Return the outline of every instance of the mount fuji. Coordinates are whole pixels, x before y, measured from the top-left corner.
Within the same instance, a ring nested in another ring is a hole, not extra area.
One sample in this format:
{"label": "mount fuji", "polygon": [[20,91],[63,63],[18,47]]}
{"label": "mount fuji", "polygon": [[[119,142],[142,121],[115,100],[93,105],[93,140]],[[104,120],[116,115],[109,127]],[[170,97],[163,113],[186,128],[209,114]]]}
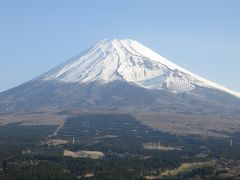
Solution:
{"label": "mount fuji", "polygon": [[167,89],[170,91],[178,93],[187,92],[194,90],[199,86],[221,90],[240,98],[240,94],[195,75],[176,65],[157,54],[150,49],[135,41],[127,39],[123,40],[114,39],[112,40],[105,40],[99,43],[93,48],[86,53],[79,56],[65,63],[40,77],[40,80],[46,80],[44,81],[55,80],[61,82],[66,82],[83,84],[87,84],[96,81],[106,84],[118,80],[124,81],[148,89]]}
{"label": "mount fuji", "polygon": [[155,52],[136,41],[128,39],[121,40],[117,39],[104,40],[77,56],[42,75],[32,80],[10,90],[0,93],[0,112],[4,117],[11,114],[44,113],[42,114],[50,113],[57,114],[61,113],[70,114],[85,112],[128,113],[133,115],[142,122],[154,128],[169,132],[184,134],[202,134],[207,132],[210,134],[220,134],[220,132],[231,132],[240,130],[240,94],[222,86],[198,76],[180,67],[159,55]]}

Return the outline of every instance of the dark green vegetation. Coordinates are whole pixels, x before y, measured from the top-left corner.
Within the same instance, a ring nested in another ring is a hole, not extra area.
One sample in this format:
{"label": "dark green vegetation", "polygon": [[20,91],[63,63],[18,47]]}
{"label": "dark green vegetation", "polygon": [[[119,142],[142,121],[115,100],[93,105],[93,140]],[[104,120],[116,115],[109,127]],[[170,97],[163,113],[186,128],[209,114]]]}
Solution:
{"label": "dark green vegetation", "polygon": [[[0,170],[0,179],[82,179],[86,179],[85,175],[94,176],[87,179],[142,179],[147,176],[151,176],[160,177],[161,172],[179,167],[184,163],[204,162],[221,158],[235,160],[240,159],[240,135],[236,134],[232,136],[234,146],[230,147],[230,138],[222,139],[209,139],[196,136],[183,137],[160,132],[141,124],[130,115],[84,114],[77,117],[69,118],[55,137],[48,137],[48,139],[59,139],[68,140],[68,144],[53,146],[42,145],[41,140],[47,139],[48,135],[52,134],[57,126],[20,126],[17,124],[8,125],[0,127]],[[104,153],[105,157],[100,159],[63,157],[63,153],[65,149],[72,151],[78,151],[82,150],[93,151],[100,151]],[[204,177],[208,175],[216,176],[214,167],[199,167],[190,172],[178,174],[173,178],[188,178],[197,175]],[[143,143],[159,143],[167,147],[176,147],[182,150],[164,151],[143,149]],[[73,145],[73,136],[75,141]]]}
{"label": "dark green vegetation", "polygon": [[25,150],[33,150],[37,148],[38,149],[40,145],[41,140],[43,139],[50,134],[56,129],[56,126],[22,126],[19,124],[8,124],[10,125],[0,126],[0,160],[14,158],[18,156]]}

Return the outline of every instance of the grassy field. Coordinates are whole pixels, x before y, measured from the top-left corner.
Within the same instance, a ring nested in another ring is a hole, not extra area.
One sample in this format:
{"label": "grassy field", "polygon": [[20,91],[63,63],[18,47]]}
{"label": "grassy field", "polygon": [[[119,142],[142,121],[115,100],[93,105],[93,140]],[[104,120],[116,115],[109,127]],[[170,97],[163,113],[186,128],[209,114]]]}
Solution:
{"label": "grassy field", "polygon": [[171,170],[168,170],[162,173],[161,172],[161,176],[175,176],[182,173],[189,171],[192,171],[200,168],[207,167],[213,167],[216,163],[216,161],[209,161],[205,162],[199,162],[195,163],[197,162],[191,163],[184,163],[179,167],[175,169]]}
{"label": "grassy field", "polygon": [[163,179],[169,177],[175,177],[182,174],[203,168],[208,168],[213,167],[216,163],[216,161],[214,161],[210,160],[212,161],[202,162],[186,163],[184,163],[180,166],[177,168],[171,170],[167,170],[161,173],[160,175],[156,176],[145,176],[146,179]]}

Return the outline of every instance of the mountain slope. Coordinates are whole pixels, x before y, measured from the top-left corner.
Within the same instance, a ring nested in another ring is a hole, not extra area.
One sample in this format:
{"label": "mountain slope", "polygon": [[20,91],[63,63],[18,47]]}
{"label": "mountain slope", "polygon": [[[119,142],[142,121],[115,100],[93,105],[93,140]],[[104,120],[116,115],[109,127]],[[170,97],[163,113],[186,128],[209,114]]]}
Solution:
{"label": "mountain slope", "polygon": [[88,52],[72,60],[45,74],[40,78],[43,80],[56,80],[62,82],[68,82],[89,83],[95,81],[102,81],[102,83],[108,83],[117,80],[122,80],[150,89],[161,89],[166,88],[174,92],[184,92],[196,89],[196,86],[201,86],[211,88],[215,88],[240,97],[240,94],[195,75],[184,69],[172,63],[136,41],[127,39],[123,40],[114,39],[112,40],[106,40],[99,43]]}
{"label": "mountain slope", "polygon": [[136,41],[130,40],[105,40],[76,57],[40,76],[13,89],[0,93],[0,115],[10,115],[18,113],[24,114],[35,113],[40,113],[45,114],[51,112],[55,114],[64,113],[69,116],[73,113],[88,112],[123,113],[128,113],[132,114],[144,123],[164,131],[173,132],[204,134],[206,132],[215,132],[229,131],[231,132],[240,130],[240,94],[198,76],[172,63]]}

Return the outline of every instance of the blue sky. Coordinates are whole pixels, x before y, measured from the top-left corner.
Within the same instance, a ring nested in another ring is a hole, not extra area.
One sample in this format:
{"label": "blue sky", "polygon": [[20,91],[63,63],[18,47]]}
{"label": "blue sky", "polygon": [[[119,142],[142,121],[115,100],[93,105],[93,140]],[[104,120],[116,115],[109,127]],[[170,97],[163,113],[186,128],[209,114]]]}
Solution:
{"label": "blue sky", "polygon": [[63,0],[43,0],[39,1],[27,0],[0,0],[0,91],[16,86],[35,77],[74,56],[90,46],[105,38],[129,38],[134,39],[151,48],[160,54],[175,63],[189,70],[210,80],[214,81],[234,90],[240,91],[240,4],[239,0],[155,0],[73,0],[69,1]]}

